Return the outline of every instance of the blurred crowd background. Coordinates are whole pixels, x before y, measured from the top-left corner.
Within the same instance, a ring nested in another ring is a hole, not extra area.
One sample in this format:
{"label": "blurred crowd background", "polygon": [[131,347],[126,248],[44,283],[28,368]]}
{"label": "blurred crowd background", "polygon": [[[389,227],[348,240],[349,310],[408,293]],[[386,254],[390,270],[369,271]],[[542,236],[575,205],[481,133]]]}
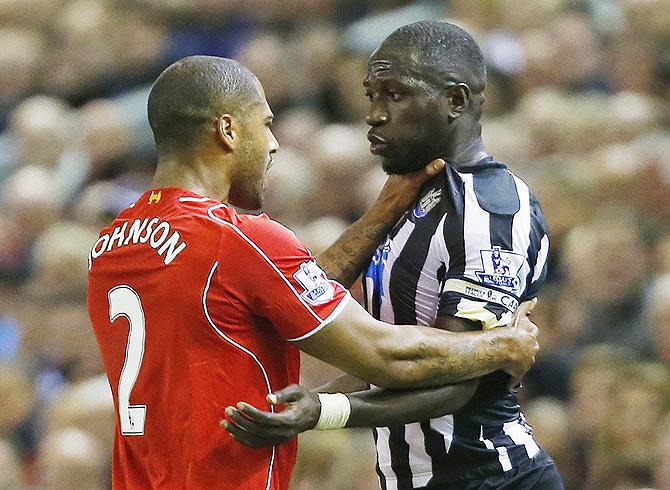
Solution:
{"label": "blurred crowd background", "polygon": [[[558,462],[568,489],[670,489],[670,0],[463,0],[416,2],[393,0],[0,0],[0,489],[44,488],[68,490],[109,488],[110,455],[115,413],[85,308],[86,256],[100,229],[148,187],[156,157],[145,113],[149,84],[167,64],[187,54],[210,54],[237,58],[257,73],[276,116],[275,128],[281,147],[271,171],[266,211],[291,228],[316,252],[324,248],[374,200],[385,178],[365,139],[367,101],[361,84],[368,54],[397,26],[425,18],[450,19],[473,33],[486,55],[489,73],[483,128],[488,151],[527,181],[542,203],[552,236],[549,277],[533,319],[540,325],[542,351],[521,392],[525,411],[540,441]],[[377,489],[371,435],[366,431],[341,431],[304,435],[293,489]],[[303,382],[314,387],[337,373],[306,357]]]}

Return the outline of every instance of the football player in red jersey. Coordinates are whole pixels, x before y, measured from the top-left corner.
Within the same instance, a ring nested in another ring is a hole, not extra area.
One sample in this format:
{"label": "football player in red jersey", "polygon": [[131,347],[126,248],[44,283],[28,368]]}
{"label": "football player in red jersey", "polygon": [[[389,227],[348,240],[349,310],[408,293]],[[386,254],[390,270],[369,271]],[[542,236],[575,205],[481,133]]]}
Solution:
{"label": "football player in red jersey", "polygon": [[299,349],[380,386],[394,388],[451,383],[502,369],[519,376],[534,361],[537,328],[525,318],[513,327],[473,333],[450,333],[428,328],[396,328],[374,319],[351,298],[345,286],[350,286],[384,235],[411,203],[423,182],[442,169],[443,162],[434,162],[412,175],[390,177],[374,206],[318,258],[312,256],[291,231],[266,216],[239,214],[227,204],[255,210],[262,205],[266,173],[279,146],[270,128],[273,116],[257,78],[246,68],[233,60],[201,56],[182,59],[165,70],[156,81],[149,96],[148,113],[160,157],[152,187],[101,232],[89,255],[88,307],[118,413],[113,462],[113,488],[122,489],[173,488],[286,489],[295,458],[296,440],[277,447],[253,449],[237,443],[218,427],[226,406],[243,399],[268,410],[276,409],[265,400],[273,390],[299,381]]}

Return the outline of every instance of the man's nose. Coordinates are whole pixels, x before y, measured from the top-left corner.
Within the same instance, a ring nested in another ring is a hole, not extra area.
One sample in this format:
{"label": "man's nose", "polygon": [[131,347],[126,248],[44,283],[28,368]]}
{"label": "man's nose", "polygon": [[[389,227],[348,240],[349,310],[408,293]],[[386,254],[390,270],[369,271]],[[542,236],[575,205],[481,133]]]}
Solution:
{"label": "man's nose", "polygon": [[269,153],[273,154],[276,153],[279,147],[279,143],[273,133],[271,133],[271,140],[269,146]]}
{"label": "man's nose", "polygon": [[380,107],[373,105],[370,109],[366,117],[366,123],[371,126],[377,126],[388,122],[389,118],[388,113]]}

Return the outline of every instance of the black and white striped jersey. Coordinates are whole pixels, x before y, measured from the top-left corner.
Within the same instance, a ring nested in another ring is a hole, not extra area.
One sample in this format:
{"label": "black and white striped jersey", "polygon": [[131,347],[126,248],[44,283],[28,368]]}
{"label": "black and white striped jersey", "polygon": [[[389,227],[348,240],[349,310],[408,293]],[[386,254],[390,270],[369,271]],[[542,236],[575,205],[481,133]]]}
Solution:
{"label": "black and white striped jersey", "polygon": [[[374,255],[364,278],[365,306],[375,317],[389,323],[432,325],[438,315],[449,315],[479,321],[485,329],[507,324],[519,302],[534,297],[545,278],[549,242],[546,225],[538,202],[524,182],[490,156],[475,165],[457,168],[447,165],[444,172],[427,183],[416,204],[395,227]],[[430,481],[437,483],[484,476],[510,470],[538,453],[539,449],[518,405],[516,394],[508,389],[509,376],[501,371],[483,377],[471,401],[455,414],[411,424],[376,429],[377,469],[383,489],[410,489],[424,486]]]}

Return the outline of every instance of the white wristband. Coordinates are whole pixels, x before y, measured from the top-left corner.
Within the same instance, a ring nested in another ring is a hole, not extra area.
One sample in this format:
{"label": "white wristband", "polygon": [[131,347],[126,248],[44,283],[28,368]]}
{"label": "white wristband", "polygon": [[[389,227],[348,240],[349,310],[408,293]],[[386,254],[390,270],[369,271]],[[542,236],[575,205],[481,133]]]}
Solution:
{"label": "white wristband", "polygon": [[327,430],[340,429],[345,427],[351,412],[351,406],[348,398],[345,394],[339,393],[332,394],[322,393],[318,394],[321,404],[321,412],[317,423],[314,428],[316,430]]}

